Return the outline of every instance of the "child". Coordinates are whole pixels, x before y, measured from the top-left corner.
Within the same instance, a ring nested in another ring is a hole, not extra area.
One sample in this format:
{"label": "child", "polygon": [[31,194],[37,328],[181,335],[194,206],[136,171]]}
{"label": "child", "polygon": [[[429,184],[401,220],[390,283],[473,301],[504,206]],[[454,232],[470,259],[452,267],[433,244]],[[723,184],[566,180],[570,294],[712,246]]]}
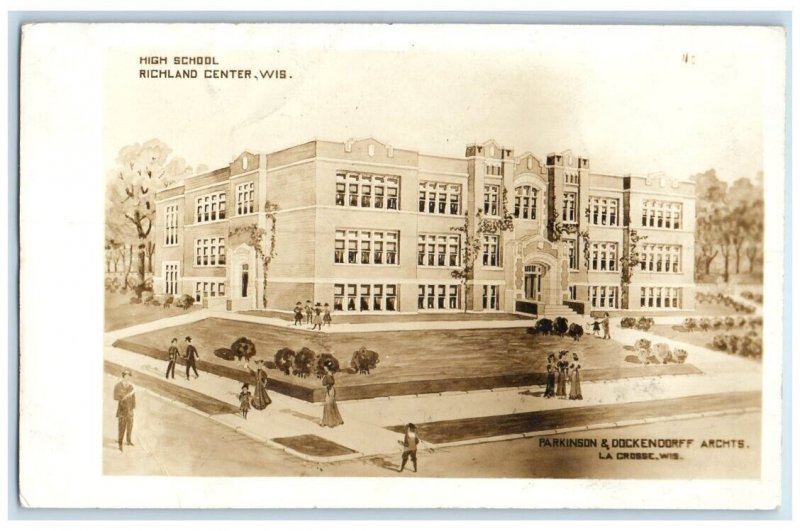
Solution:
{"label": "child", "polygon": [[330,308],[328,303],[324,303],[324,311],[323,322],[328,326],[332,325],[331,324],[332,318]]}
{"label": "child", "polygon": [[250,407],[251,394],[249,390],[249,385],[246,383],[242,385],[241,391],[238,396],[240,401],[240,409],[243,417],[246,421]]}
{"label": "child", "polygon": [[299,326],[303,324],[303,308],[301,302],[298,301],[294,309],[294,325]]}
{"label": "child", "polygon": [[596,336],[599,334],[600,330],[600,322],[598,321],[593,321],[592,324],[592,335]]}
{"label": "child", "polygon": [[416,426],[412,423],[406,424],[406,429],[404,439],[402,442],[403,450],[399,472],[402,472],[409,458],[410,457],[414,467],[414,472],[417,473],[417,448],[422,442],[416,431]]}

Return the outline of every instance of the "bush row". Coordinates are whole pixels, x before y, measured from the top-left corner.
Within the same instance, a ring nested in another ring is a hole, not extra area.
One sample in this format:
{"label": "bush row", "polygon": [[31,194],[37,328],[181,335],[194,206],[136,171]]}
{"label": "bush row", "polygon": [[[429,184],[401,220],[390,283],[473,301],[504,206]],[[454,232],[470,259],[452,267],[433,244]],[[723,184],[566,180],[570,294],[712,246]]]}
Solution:
{"label": "bush row", "polygon": [[688,357],[687,351],[679,348],[671,348],[667,343],[657,343],[653,345],[650,340],[642,338],[636,341],[634,348],[640,363],[644,364],[655,363],[667,364],[668,363],[684,363]]}
{"label": "bush row", "polygon": [[569,336],[578,342],[584,333],[583,327],[576,323],[569,323],[568,319],[562,317],[558,317],[552,320],[547,318],[543,318],[536,321],[535,325],[527,330],[528,334],[541,335],[557,335],[560,337]]}
{"label": "bush row", "polygon": [[717,335],[713,338],[712,343],[713,348],[740,356],[761,359],[763,350],[762,343],[762,337],[754,332],[751,332],[746,335],[740,336],[729,334],[723,334]]}
{"label": "bush row", "polygon": [[714,293],[707,293],[697,292],[695,296],[698,303],[722,304],[727,307],[732,308],[734,311],[748,313],[755,313],[755,307],[740,302],[727,295],[720,293],[712,294]]}
{"label": "bush row", "polygon": [[683,323],[683,327],[686,331],[691,332],[698,329],[703,331],[714,330],[719,330],[723,328],[728,331],[734,328],[744,328],[748,326],[754,329],[763,326],[763,318],[758,316],[749,318],[742,316],[737,317],[729,316],[728,317],[700,318],[686,318]]}
{"label": "bush row", "polygon": [[763,304],[763,294],[759,293],[754,293],[749,291],[745,291],[740,294],[744,298],[750,300],[759,304]]}
{"label": "bush row", "polygon": [[623,328],[634,328],[639,330],[646,331],[650,329],[654,324],[654,319],[649,317],[642,317],[638,318],[632,317],[626,317],[621,320],[620,325]]}

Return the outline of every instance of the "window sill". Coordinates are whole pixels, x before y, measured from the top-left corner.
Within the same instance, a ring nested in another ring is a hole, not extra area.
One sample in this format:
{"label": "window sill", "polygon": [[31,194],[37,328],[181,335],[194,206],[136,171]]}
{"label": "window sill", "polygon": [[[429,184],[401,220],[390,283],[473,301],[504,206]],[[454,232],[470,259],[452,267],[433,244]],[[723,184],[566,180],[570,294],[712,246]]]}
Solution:
{"label": "window sill", "polygon": [[185,227],[189,227],[200,226],[209,225],[217,223],[229,221],[229,217],[224,219],[211,220],[209,221],[196,222],[189,224],[185,225]]}
{"label": "window sill", "polygon": [[464,215],[462,214],[439,213],[423,212],[417,212],[418,215],[425,216],[429,216],[445,218],[458,218]]}
{"label": "window sill", "polygon": [[417,265],[417,269],[443,270],[447,270],[455,268],[461,268],[459,267],[461,266],[457,265],[447,266],[449,265],[441,266],[419,265]]}
{"label": "window sill", "polygon": [[680,275],[684,273],[680,271],[676,272],[671,272],[659,271],[661,272],[653,271],[646,271],[639,270],[634,272],[636,273],[654,275]]}
{"label": "window sill", "polygon": [[214,265],[194,265],[191,267],[200,268],[217,268],[222,267],[222,268],[226,267],[226,264],[216,264]]}
{"label": "window sill", "polygon": [[334,262],[334,266],[339,266],[362,267],[400,267],[400,264],[378,264],[366,263],[368,264],[360,263],[340,263]]}
{"label": "window sill", "polygon": [[[332,206],[336,207],[334,208],[362,211],[366,210],[380,212],[386,211],[391,212],[401,212],[400,208],[378,207],[369,207],[346,205],[340,205],[336,204]],[[317,206],[324,206],[322,205],[314,205]]]}
{"label": "window sill", "polygon": [[173,248],[180,247],[180,244],[178,243],[174,243],[176,244],[162,245],[162,248]]}

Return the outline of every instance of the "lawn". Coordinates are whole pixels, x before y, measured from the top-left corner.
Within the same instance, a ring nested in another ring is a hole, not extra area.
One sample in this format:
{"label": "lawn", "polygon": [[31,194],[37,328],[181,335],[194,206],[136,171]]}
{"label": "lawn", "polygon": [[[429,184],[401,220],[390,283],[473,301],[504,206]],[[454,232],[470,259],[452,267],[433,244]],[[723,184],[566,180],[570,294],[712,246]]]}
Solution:
{"label": "lawn", "polygon": [[178,315],[197,310],[200,306],[194,306],[186,310],[177,307],[173,304],[170,309],[159,306],[132,304],[128,301],[135,295],[131,293],[123,294],[106,292],[104,313],[105,317],[105,328],[106,332]]}
{"label": "lawn", "polygon": [[[746,315],[754,315],[741,311],[736,311],[732,308],[721,303],[696,302],[695,312],[698,318],[702,316],[714,317],[719,316]],[[752,301],[748,301],[749,306],[757,306]]]}
{"label": "lawn", "polygon": [[[617,342],[589,336],[578,342],[555,336],[534,336],[526,333],[526,328],[439,331],[347,333],[323,334],[295,329],[221,319],[206,319],[183,326],[163,329],[120,340],[117,346],[163,359],[171,337],[191,336],[201,355],[201,369],[244,381],[250,380],[240,361],[223,360],[213,355],[215,349],[229,346],[237,337],[246,336],[256,344],[257,357],[271,361],[278,348],[289,347],[296,351],[306,346],[318,353],[331,352],[339,359],[343,371],[337,375],[338,396],[343,399],[544,384],[547,353],[564,349],[581,353],[584,379],[611,379],[652,374],[684,374],[699,371],[691,365],[633,366],[624,360],[628,352]],[[269,374],[274,390],[317,402],[322,396],[319,380],[313,376],[305,379],[270,370]],[[380,364],[368,375],[346,372],[353,352],[362,346],[380,353]]]}
{"label": "lawn", "polygon": [[[498,312],[474,312],[434,313],[402,314],[392,315],[391,313],[367,315],[363,314],[334,313],[332,317],[332,323],[374,323],[397,322],[446,321],[497,321],[530,320],[534,317],[530,315],[520,315],[512,313]],[[293,313],[270,310],[252,310],[240,312],[241,314],[281,319],[290,322],[294,321]]]}
{"label": "lawn", "polygon": [[[712,343],[714,337],[721,334],[728,335],[734,335],[742,337],[754,329],[750,327],[743,328],[735,328],[729,331],[724,329],[703,331],[699,329],[689,332],[681,325],[654,325],[649,330],[651,333],[671,339],[714,350]],[[759,325],[755,330],[761,335],[762,328]]]}

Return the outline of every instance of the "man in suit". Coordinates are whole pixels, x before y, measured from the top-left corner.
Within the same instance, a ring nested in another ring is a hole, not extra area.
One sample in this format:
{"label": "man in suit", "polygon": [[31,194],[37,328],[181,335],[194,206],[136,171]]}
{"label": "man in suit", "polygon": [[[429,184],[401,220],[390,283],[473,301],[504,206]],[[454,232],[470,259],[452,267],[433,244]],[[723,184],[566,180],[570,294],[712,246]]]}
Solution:
{"label": "man in suit", "polygon": [[114,399],[119,402],[116,414],[118,421],[118,440],[119,450],[123,452],[123,437],[126,436],[127,445],[133,446],[131,438],[132,434],[134,415],[134,410],[136,405],[135,390],[130,380],[132,373],[126,369],[122,373],[121,380],[114,386]]}
{"label": "man in suit", "polygon": [[190,369],[194,371],[195,375],[195,378],[200,378],[196,366],[196,360],[200,358],[197,350],[191,342],[191,337],[185,337],[186,343],[186,349],[184,357],[186,360],[186,379],[189,380],[190,378]]}
{"label": "man in suit", "polygon": [[173,380],[175,377],[175,366],[179,355],[179,351],[177,345],[177,338],[173,338],[170,346],[168,352],[168,366],[166,372],[165,378],[169,379],[170,373]]}

